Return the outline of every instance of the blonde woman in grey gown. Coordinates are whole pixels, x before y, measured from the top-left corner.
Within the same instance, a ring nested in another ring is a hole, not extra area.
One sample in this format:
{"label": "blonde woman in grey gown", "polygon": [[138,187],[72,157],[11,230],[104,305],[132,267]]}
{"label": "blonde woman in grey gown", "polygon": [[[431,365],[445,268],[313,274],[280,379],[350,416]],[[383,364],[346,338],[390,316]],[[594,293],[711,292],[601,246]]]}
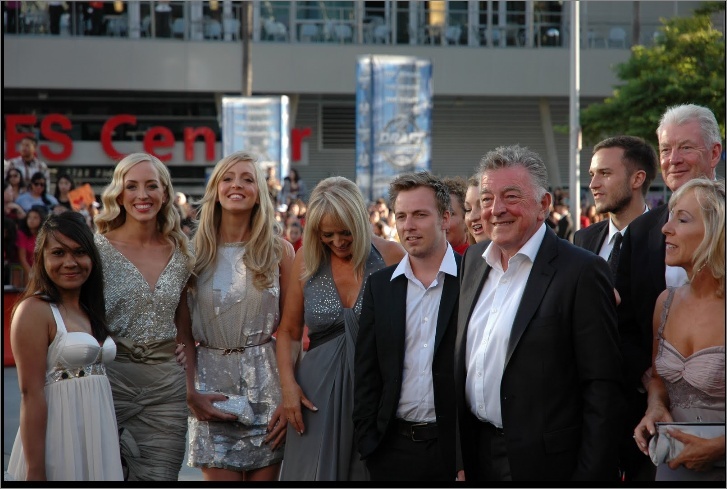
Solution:
{"label": "blonde woman in grey gown", "polygon": [[153,155],[135,152],[121,160],[115,168],[112,181],[102,193],[103,211],[94,219],[99,233],[94,236],[103,264],[105,298],[108,329],[117,345],[116,360],[106,368],[112,390],[119,432],[122,462],[129,480],[157,481],[177,480],[184,456],[187,412],[184,370],[176,363],[174,355],[177,332],[175,317],[182,291],[195,264],[186,237],[181,230],[178,214],[173,207],[174,192],[167,167]]}
{"label": "blonde woman in grey gown", "polygon": [[[187,396],[191,414],[189,418],[189,465],[201,468],[205,480],[222,481],[277,481],[283,453],[279,448],[284,440],[287,423],[282,415],[281,396],[273,336],[280,320],[280,305],[283,300],[294,254],[292,245],[282,238],[263,173],[254,156],[238,151],[222,159],[216,166],[208,182],[201,204],[199,225],[194,238],[196,256],[195,279],[190,284],[187,298],[191,314],[193,339],[180,337],[185,344],[185,356],[191,360],[187,366]],[[225,395],[242,397],[233,399],[247,409],[242,420],[218,410],[211,402],[225,400]],[[180,331],[185,331],[184,322],[180,316]]]}
{"label": "blonde woman in grey gown", "polygon": [[[668,288],[657,299],[654,316],[654,344],[652,374],[648,387],[648,401],[646,413],[634,432],[634,439],[643,453],[648,456],[648,435],[654,432],[656,422],[700,422],[725,423],[725,183],[700,178],[691,180],[677,190],[669,201],[670,219],[662,228],[667,244],[665,260],[667,265],[682,267],[687,273],[690,282],[678,288]],[[676,429],[669,435],[685,444],[677,459],[657,466],[656,481],[725,481],[725,436],[709,439],[684,434]]]}
{"label": "blonde woman in grey gown", "polygon": [[[368,276],[375,271],[400,261],[405,252],[398,243],[373,236],[362,194],[354,183],[342,177],[331,177],[320,182],[313,191],[309,202],[302,248],[298,250],[293,265],[293,271],[278,334],[278,361],[286,417],[292,429],[288,429],[281,481],[341,481],[368,480],[367,470],[354,444],[353,427],[353,363],[363,289]],[[304,323],[309,327],[311,347],[296,367]]]}

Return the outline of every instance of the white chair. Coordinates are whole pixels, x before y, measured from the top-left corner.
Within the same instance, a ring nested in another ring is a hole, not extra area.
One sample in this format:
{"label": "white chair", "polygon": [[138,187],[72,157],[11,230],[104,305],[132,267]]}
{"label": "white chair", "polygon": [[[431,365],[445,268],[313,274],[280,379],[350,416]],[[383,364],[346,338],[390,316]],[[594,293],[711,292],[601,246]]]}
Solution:
{"label": "white chair", "polygon": [[448,26],[445,31],[444,37],[447,44],[459,44],[460,39],[462,30],[460,26]]}
{"label": "white chair", "polygon": [[212,19],[208,19],[204,24],[204,37],[210,39],[222,39],[222,27],[219,21]]}
{"label": "white chair", "polygon": [[389,34],[390,30],[387,25],[378,25],[374,28],[373,35],[373,39],[375,43],[379,43],[388,44],[389,42]]}
{"label": "white chair", "polygon": [[240,38],[240,21],[235,18],[224,18],[222,23],[223,27],[223,31],[225,35],[230,34],[233,40],[236,40]]}
{"label": "white chair", "polygon": [[268,40],[287,40],[287,29],[283,23],[274,21],[272,18],[269,18],[264,21],[263,27],[265,32],[265,38]]}
{"label": "white chair", "polygon": [[141,26],[141,32],[143,36],[147,37],[151,37],[151,33],[150,29],[151,25],[151,17],[148,15],[142,19]]}
{"label": "white chair", "polygon": [[620,45],[621,48],[626,48],[626,32],[623,28],[619,27],[613,27],[609,30],[608,41],[608,47],[617,47]]}
{"label": "white chair", "polygon": [[313,24],[302,24],[300,30],[300,41],[305,42],[313,42],[318,40],[319,34],[319,30],[317,26]]}
{"label": "white chair", "polygon": [[347,24],[334,24],[334,32],[335,38],[339,41],[343,43],[352,41],[353,37],[353,32],[351,27]]}
{"label": "white chair", "polygon": [[184,38],[185,36],[186,26],[184,18],[179,17],[174,20],[172,24],[172,33],[173,37]]}

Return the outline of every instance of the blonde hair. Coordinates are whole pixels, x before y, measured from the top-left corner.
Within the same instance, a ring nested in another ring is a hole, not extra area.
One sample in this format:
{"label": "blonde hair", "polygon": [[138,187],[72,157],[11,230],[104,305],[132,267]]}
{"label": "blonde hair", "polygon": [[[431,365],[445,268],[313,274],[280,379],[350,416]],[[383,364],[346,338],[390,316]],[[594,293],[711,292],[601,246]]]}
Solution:
{"label": "blonde hair", "polygon": [[308,204],[304,229],[303,244],[303,253],[305,269],[301,278],[305,281],[315,275],[322,264],[329,260],[330,251],[328,247],[323,245],[320,238],[320,225],[324,217],[330,218],[334,226],[351,231],[352,237],[352,261],[356,278],[361,278],[364,272],[366,261],[370,252],[372,231],[369,221],[369,217],[363,197],[358,187],[351,181],[343,177],[330,177],[321,181],[312,191]]}
{"label": "blonde hair", "polygon": [[250,237],[242,260],[244,265],[253,273],[255,287],[261,290],[272,287],[276,273],[276,266],[283,257],[283,245],[281,241],[281,226],[275,219],[274,207],[268,191],[264,174],[257,162],[257,157],[249,153],[239,151],[226,156],[216,164],[207,184],[204,196],[199,202],[200,206],[198,228],[193,239],[197,258],[194,272],[197,276],[216,263],[218,241],[217,236],[221,220],[222,210],[218,200],[218,184],[226,172],[238,162],[249,162],[253,165],[258,193],[259,204],[254,205],[250,219]]}
{"label": "blonde hair", "polygon": [[672,196],[669,202],[669,210],[672,211],[677,202],[689,191],[693,191],[700,209],[705,231],[702,241],[695,251],[693,258],[693,270],[698,271],[706,267],[714,278],[719,282],[717,293],[718,297],[723,297],[725,288],[725,184],[724,180],[715,181],[704,178],[697,178],[689,181],[679,188]]}
{"label": "blonde hair", "polygon": [[156,217],[157,221],[157,228],[164,238],[180,249],[187,258],[187,267],[192,271],[194,264],[194,257],[189,248],[189,242],[187,237],[181,229],[179,214],[173,206],[175,192],[172,185],[170,174],[165,164],[153,155],[145,153],[132,153],[121,159],[115,167],[111,183],[105,188],[102,194],[102,211],[93,219],[98,233],[105,234],[118,228],[126,222],[126,210],[118,204],[117,199],[124,191],[124,178],[131,168],[140,163],[150,162],[158,174],[163,188],[164,196],[161,207]]}

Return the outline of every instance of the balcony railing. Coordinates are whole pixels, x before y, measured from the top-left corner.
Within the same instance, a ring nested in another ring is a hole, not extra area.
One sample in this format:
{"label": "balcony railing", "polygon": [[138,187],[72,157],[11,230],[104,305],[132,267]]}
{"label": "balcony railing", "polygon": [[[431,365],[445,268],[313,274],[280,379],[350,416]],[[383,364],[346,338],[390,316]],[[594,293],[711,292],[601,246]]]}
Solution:
{"label": "balcony railing", "polygon": [[[375,2],[385,6],[372,8],[359,1],[268,1],[258,0],[253,2],[253,42],[416,45],[459,46],[496,48],[531,48],[568,47],[570,22],[562,16],[563,2],[496,2],[435,2]],[[52,5],[48,2],[3,2],[4,35],[52,36],[95,36],[152,40],[165,39],[187,41],[238,42],[241,38],[241,2],[223,1],[137,1],[123,2],[63,2]],[[635,44],[631,38],[630,7],[623,3],[625,22],[620,24],[585,18],[581,40],[583,48],[607,48],[626,49]],[[652,45],[659,31],[656,23],[641,23],[639,44]],[[526,6],[524,11],[508,9],[510,3]]]}

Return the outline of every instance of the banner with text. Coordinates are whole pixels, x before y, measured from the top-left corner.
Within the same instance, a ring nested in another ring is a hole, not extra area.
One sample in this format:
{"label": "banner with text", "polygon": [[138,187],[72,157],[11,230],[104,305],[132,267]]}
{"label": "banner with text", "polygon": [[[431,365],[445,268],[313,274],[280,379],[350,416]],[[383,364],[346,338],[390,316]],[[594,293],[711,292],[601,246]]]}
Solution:
{"label": "banner with text", "polygon": [[415,57],[370,55],[359,57],[357,64],[356,117],[356,181],[366,199],[373,201],[380,197],[388,198],[388,186],[393,177],[404,172],[427,170],[431,169],[432,65],[431,61]]}
{"label": "banner with text", "polygon": [[290,149],[289,144],[289,100],[287,96],[263,97],[222,97],[222,141],[223,157],[241,149],[259,156],[259,163],[262,168],[273,166],[277,169],[277,175],[281,177],[287,175],[289,170]]}

